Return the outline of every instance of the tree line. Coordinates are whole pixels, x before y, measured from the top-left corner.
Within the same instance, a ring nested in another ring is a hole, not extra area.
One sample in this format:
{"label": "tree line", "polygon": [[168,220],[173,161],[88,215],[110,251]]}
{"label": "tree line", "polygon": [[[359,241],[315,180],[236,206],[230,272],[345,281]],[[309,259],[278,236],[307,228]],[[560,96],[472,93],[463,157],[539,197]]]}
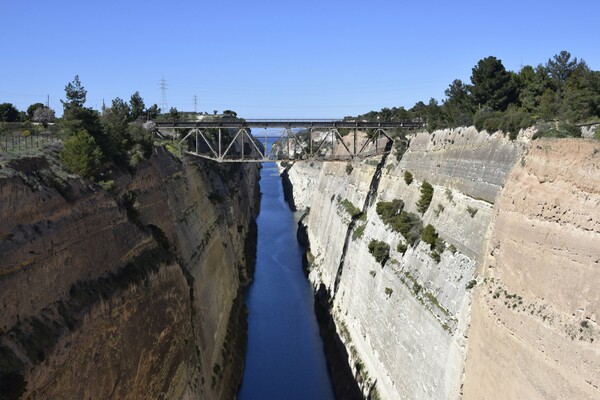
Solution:
{"label": "tree line", "polygon": [[458,79],[454,80],[445,91],[445,98],[440,102],[433,98],[426,103],[420,101],[408,110],[403,107],[384,108],[379,111],[372,111],[357,117],[372,120],[406,120],[424,122],[430,131],[437,129],[474,125],[480,130],[485,129],[489,132],[501,130],[510,134],[513,139],[520,129],[546,122],[555,122],[548,125],[547,134],[555,136],[576,136],[580,130],[574,129],[574,124],[600,121],[600,72],[591,70],[584,60],[579,60],[567,51],[562,51],[536,67],[525,66],[518,72],[507,71],[501,60],[491,56],[481,59],[472,69],[470,83],[466,83]]}

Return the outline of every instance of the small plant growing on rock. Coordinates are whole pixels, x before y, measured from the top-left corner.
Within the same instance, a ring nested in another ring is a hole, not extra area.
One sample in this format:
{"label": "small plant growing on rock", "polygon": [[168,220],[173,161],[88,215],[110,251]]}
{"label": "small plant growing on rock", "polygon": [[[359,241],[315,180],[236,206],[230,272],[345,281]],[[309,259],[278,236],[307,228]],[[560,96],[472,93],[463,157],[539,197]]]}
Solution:
{"label": "small plant growing on rock", "polygon": [[388,244],[384,242],[372,239],[368,246],[369,252],[373,255],[377,262],[378,262],[383,266],[389,258],[389,252],[390,248]]}
{"label": "small plant growing on rock", "polygon": [[424,181],[421,186],[420,190],[421,196],[418,202],[416,203],[418,211],[424,214],[427,210],[432,200],[434,190],[432,185],[425,181]]}
{"label": "small plant growing on rock", "polygon": [[385,293],[388,297],[389,298],[393,292],[393,289],[392,289],[388,287],[385,288]]}
{"label": "small plant growing on rock", "polygon": [[477,283],[478,282],[474,279],[472,280],[470,280],[466,285],[466,289],[469,290],[473,288]]}
{"label": "small plant growing on rock", "polygon": [[345,168],[346,173],[349,175],[351,174],[354,168],[353,168],[352,164],[348,163]]}
{"label": "small plant growing on rock", "polygon": [[455,254],[457,250],[455,246],[452,243],[448,248],[449,251],[453,254]]}
{"label": "small plant growing on rock", "polygon": [[404,180],[407,185],[409,185],[411,184],[413,180],[413,176],[411,172],[407,171],[405,171],[404,174]]}
{"label": "small plant growing on rock", "polygon": [[471,217],[472,218],[474,217],[478,210],[479,209],[469,206],[468,205],[466,209],[467,211]]}
{"label": "small plant growing on rock", "polygon": [[404,255],[407,249],[407,245],[405,243],[401,242],[397,245],[397,249],[396,250],[400,253]]}
{"label": "small plant growing on rock", "polygon": [[424,229],[421,237],[422,241],[428,244],[433,248],[435,246],[438,239],[438,235],[434,227],[430,224],[428,224]]}

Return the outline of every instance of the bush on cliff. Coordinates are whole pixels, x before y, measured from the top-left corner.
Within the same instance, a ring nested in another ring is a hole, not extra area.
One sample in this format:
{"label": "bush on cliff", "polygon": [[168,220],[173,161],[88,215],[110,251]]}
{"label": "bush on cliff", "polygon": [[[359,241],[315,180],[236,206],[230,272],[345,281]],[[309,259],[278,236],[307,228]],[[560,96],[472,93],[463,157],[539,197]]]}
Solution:
{"label": "bush on cliff", "polygon": [[407,171],[405,171],[403,176],[406,184],[409,185],[411,184],[413,180],[413,176],[411,172]]}
{"label": "bush on cliff", "polygon": [[85,178],[93,178],[98,171],[102,161],[102,153],[100,148],[96,143],[93,137],[84,130],[81,130],[69,138],[65,142],[64,147],[60,154],[60,158],[68,170]]}
{"label": "bush on cliff", "polygon": [[430,224],[428,224],[424,229],[421,237],[422,241],[428,244],[433,248],[435,245],[438,238],[438,235],[434,227]]}
{"label": "bush on cliff", "polygon": [[378,202],[376,206],[376,211],[384,223],[391,224],[391,219],[402,212],[404,206],[404,202],[399,199],[395,199],[390,202]]}
{"label": "bush on cliff", "polygon": [[382,241],[375,240],[371,240],[368,246],[369,252],[375,257],[376,261],[384,265],[388,258],[389,258],[389,254],[390,246],[386,243]]}
{"label": "bush on cliff", "polygon": [[420,190],[421,196],[418,202],[416,203],[418,211],[422,213],[422,214],[426,212],[432,200],[434,190],[431,184],[426,181],[424,181],[421,186]]}

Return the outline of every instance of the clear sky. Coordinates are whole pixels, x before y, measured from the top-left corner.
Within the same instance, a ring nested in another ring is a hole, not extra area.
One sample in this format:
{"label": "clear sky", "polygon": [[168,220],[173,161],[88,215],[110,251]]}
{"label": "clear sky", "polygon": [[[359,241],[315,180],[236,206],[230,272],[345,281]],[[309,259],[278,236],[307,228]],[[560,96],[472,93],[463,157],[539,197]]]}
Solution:
{"label": "clear sky", "polygon": [[419,100],[442,99],[449,83],[456,78],[468,81],[473,67],[479,59],[492,55],[500,59],[508,70],[519,70],[521,65],[538,65],[564,49],[585,60],[592,69],[600,71],[600,0],[582,0],[572,2],[551,0],[453,1],[384,1],[380,0],[360,1],[305,0],[292,2],[256,0],[237,1],[129,0],[79,1],[0,0],[0,33],[2,37],[0,59],[0,102],[11,102],[23,111],[31,103],[44,102],[50,94],[50,105],[60,113],[64,87],[77,73],[88,92],[87,106],[96,108],[116,97],[127,100],[134,91],[139,91],[147,105],[161,102],[160,78],[166,79],[168,107],[194,111],[193,96],[197,95],[197,111],[233,109],[244,118],[341,117],[394,106],[412,107]]}

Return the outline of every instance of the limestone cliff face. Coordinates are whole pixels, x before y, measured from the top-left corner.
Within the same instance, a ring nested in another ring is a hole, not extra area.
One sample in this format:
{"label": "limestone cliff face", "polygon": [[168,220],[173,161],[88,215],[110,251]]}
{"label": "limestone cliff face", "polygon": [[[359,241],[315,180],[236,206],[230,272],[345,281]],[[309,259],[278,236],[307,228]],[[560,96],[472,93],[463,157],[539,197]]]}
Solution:
{"label": "limestone cliff face", "polygon": [[180,161],[158,147],[150,159],[139,167],[134,175],[122,174],[116,179],[116,191],[110,194],[97,186],[72,178],[60,177],[44,157],[14,161],[0,170],[0,308],[0,387],[2,398],[99,398],[233,398],[241,377],[245,342],[245,319],[241,288],[248,280],[246,262],[251,256],[246,239],[252,235],[252,221],[258,210],[258,170],[252,166],[221,167],[192,160]]}
{"label": "limestone cliff face", "polygon": [[479,267],[481,284],[475,291],[469,337],[465,385],[465,398],[474,399],[517,398],[600,399],[600,333],[598,322],[600,311],[600,146],[596,140],[535,140],[526,157],[514,167],[495,206],[483,260]]}

